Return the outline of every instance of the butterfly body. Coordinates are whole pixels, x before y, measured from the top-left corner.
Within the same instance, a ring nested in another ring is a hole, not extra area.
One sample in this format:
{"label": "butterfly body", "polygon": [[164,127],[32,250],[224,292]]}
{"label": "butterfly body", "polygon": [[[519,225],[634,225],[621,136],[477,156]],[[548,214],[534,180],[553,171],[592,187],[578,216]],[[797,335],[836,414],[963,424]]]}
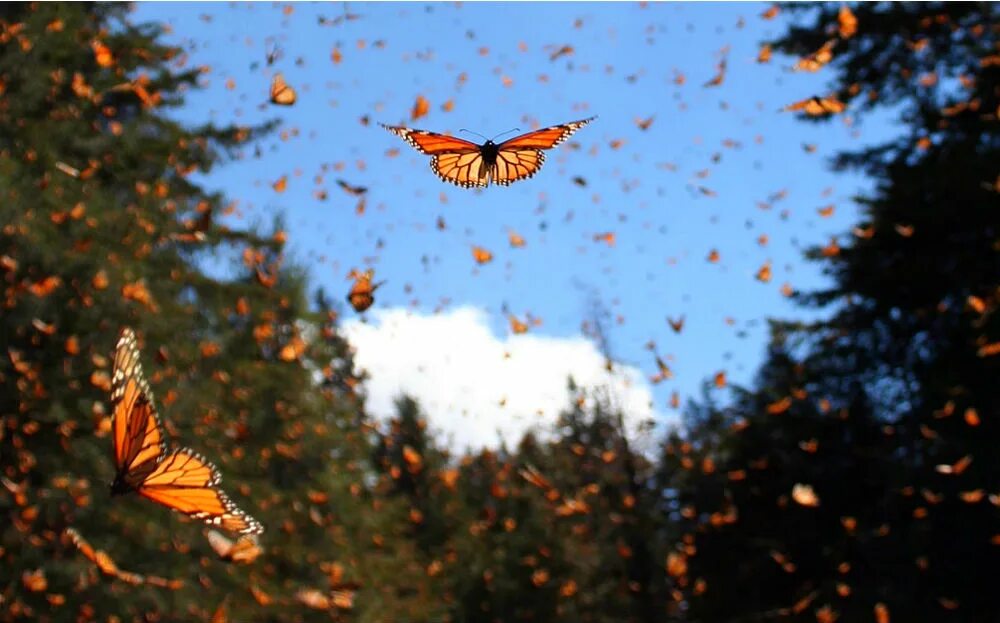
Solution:
{"label": "butterfly body", "polygon": [[257,534],[263,531],[261,524],[238,508],[219,487],[221,476],[214,464],[201,455],[187,448],[168,448],[166,434],[153,402],[153,395],[143,374],[135,334],[126,327],[121,333],[115,352],[112,382],[112,428],[113,450],[116,472],[111,488],[112,496],[118,496],[132,492],[196,519],[240,534]]}
{"label": "butterfly body", "polygon": [[120,496],[135,492],[137,484],[152,471],[153,464],[149,468],[141,471],[137,470],[131,470],[132,478],[129,477],[129,473],[120,471],[116,474],[115,478],[110,487],[112,496]]}
{"label": "butterfly body", "polygon": [[381,125],[385,129],[402,138],[421,153],[432,156],[430,165],[435,174],[444,181],[466,188],[477,187],[486,187],[491,183],[507,186],[516,181],[533,177],[544,163],[545,156],[542,150],[550,149],[565,141],[577,130],[592,121],[592,117],[586,119],[541,129],[498,143],[488,140],[480,145],[452,136],[398,126]]}

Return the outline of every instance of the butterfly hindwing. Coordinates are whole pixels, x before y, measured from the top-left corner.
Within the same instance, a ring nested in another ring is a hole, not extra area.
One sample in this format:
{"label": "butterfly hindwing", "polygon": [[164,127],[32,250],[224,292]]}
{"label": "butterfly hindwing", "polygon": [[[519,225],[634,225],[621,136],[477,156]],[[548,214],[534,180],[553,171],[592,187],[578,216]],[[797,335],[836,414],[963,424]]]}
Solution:
{"label": "butterfly hindwing", "polygon": [[489,179],[488,175],[489,171],[483,168],[484,160],[478,149],[473,153],[445,153],[432,158],[430,166],[436,175],[444,181],[468,188],[473,187],[487,187]]}
{"label": "butterfly hindwing", "polygon": [[507,150],[501,149],[498,153],[492,176],[494,183],[501,185],[508,185],[516,181],[534,176],[540,169],[545,159],[544,153],[538,149],[518,150]]}
{"label": "butterfly hindwing", "polygon": [[183,447],[174,451],[162,460],[136,489],[140,495],[207,523],[238,533],[257,534],[263,531],[261,524],[238,508],[218,486],[222,479],[216,466],[199,454]]}

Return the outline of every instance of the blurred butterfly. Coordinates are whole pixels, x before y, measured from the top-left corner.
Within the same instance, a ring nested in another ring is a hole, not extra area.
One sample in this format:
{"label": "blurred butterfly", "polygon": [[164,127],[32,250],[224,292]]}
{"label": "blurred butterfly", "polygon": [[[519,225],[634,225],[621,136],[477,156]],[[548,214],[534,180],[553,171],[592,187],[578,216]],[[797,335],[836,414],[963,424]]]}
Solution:
{"label": "blurred butterfly", "polygon": [[105,68],[111,67],[114,63],[113,53],[109,47],[99,40],[94,39],[90,44],[94,54],[95,60],[100,67]]}
{"label": "blurred butterfly", "polygon": [[69,537],[75,547],[103,573],[132,585],[150,584],[175,590],[181,588],[184,584],[182,580],[172,580],[154,576],[145,576],[120,569],[113,559],[104,550],[96,550],[82,536],[78,531],[71,527],[65,530],[65,534]]}
{"label": "blurred butterfly", "polygon": [[234,541],[214,530],[209,530],[207,534],[207,540],[220,559],[233,562],[249,564],[258,558],[264,550],[259,546],[256,536],[250,535],[244,535]]}
{"label": "blurred butterfly", "polygon": [[488,263],[493,260],[493,253],[483,247],[473,246],[472,251],[473,257],[478,264],[481,265]]}
{"label": "blurred butterfly", "polygon": [[644,131],[649,129],[653,122],[656,116],[652,116],[644,120],[642,119],[636,118],[635,121],[636,124],[639,129]]}
{"label": "blurred butterfly", "polygon": [[273,76],[270,89],[270,101],[277,105],[290,106],[295,104],[297,100],[297,93],[292,87],[285,82],[283,75],[279,72]]}
{"label": "blurred butterfly", "polygon": [[268,67],[272,66],[274,63],[282,57],[282,51],[280,47],[275,45],[266,51],[266,62]]}
{"label": "blurred butterfly", "polygon": [[667,316],[667,321],[671,328],[675,333],[679,333],[683,330],[685,321],[685,316],[682,315],[676,320]]}
{"label": "blurred butterfly", "polygon": [[257,534],[263,532],[263,526],[236,506],[218,486],[222,478],[214,464],[188,448],[168,450],[165,431],[155,408],[151,391],[142,371],[135,333],[128,327],[121,331],[114,358],[112,385],[112,424],[114,459],[117,472],[111,487],[112,495],[121,495],[134,491],[146,498],[214,526],[242,534]]}
{"label": "blurred butterfly", "polygon": [[368,309],[374,302],[373,294],[385,281],[372,284],[372,279],[374,275],[374,271],[370,269],[361,274],[352,270],[348,277],[355,280],[349,293],[347,299],[356,312],[361,313]]}
{"label": "blurred butterfly", "polygon": [[511,331],[515,334],[525,334],[529,329],[528,324],[522,321],[515,316],[509,313],[508,317],[510,325]]}
{"label": "blurred butterfly", "polygon": [[490,139],[481,145],[451,136],[403,127],[380,124],[385,129],[402,138],[421,153],[432,156],[431,167],[435,174],[444,181],[466,188],[488,186],[490,182],[504,186],[534,176],[544,163],[544,150],[550,149],[563,142],[576,131],[597,117],[549,127],[527,133],[497,144]]}
{"label": "blurred butterfly", "polygon": [[819,116],[837,114],[842,112],[846,109],[846,105],[835,97],[822,97],[816,96],[795,102],[785,107],[782,111],[802,111],[811,116]]}
{"label": "blurred butterfly", "polygon": [[362,186],[355,186],[339,178],[336,182],[339,187],[347,193],[354,196],[360,196],[366,194],[369,188]]}

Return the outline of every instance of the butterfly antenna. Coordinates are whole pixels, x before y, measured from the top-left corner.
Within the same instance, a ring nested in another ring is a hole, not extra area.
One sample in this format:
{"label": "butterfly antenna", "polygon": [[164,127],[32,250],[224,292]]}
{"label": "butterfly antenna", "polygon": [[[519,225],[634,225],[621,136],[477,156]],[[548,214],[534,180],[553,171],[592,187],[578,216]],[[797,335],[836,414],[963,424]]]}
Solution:
{"label": "butterfly antenna", "polygon": [[464,132],[476,135],[486,140],[491,140],[489,139],[488,139],[484,136],[478,133],[470,131],[466,129],[460,129],[459,132]]}
{"label": "butterfly antenna", "polygon": [[514,132],[520,131],[520,128],[513,128],[513,129],[506,131],[495,136],[491,139],[489,140],[494,140],[499,137]]}

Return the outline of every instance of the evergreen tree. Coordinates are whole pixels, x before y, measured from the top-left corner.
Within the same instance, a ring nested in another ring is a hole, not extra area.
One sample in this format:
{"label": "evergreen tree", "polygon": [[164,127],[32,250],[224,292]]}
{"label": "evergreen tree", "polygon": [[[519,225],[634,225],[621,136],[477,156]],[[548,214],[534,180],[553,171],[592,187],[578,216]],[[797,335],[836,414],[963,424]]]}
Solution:
{"label": "evergreen tree", "polygon": [[590,402],[583,392],[571,387],[571,403],[545,441],[529,433],[513,451],[485,452],[464,458],[457,488],[465,509],[448,515],[465,518],[469,525],[453,527],[447,551],[456,553],[457,564],[446,568],[445,581],[454,600],[452,621],[487,622],[520,620],[602,623],[614,621],[661,621],[665,614],[662,554],[663,530],[651,512],[653,496],[648,486],[649,462],[631,449],[624,435],[621,414],[613,411],[599,391]]}
{"label": "evergreen tree", "polygon": [[[996,390],[998,327],[994,315],[998,279],[997,244],[1000,78],[996,4],[877,4],[795,7],[804,17],[773,48],[803,57],[833,42],[831,93],[860,117],[880,107],[896,107],[906,130],[896,141],[838,156],[838,167],[859,167],[878,180],[874,193],[859,199],[865,216],[836,253],[810,252],[834,280],[831,288],[798,297],[805,304],[829,311],[828,320],[807,325],[775,323],[773,348],[753,390],[737,396],[732,409],[706,407],[691,412],[694,443],[676,439],[664,467],[668,507],[679,508],[690,524],[674,558],[674,580],[689,587],[682,597],[694,620],[737,621],[783,616],[788,620],[992,621],[998,611],[990,596],[990,576],[998,564],[996,510],[987,495],[999,487],[1000,470],[994,449],[1000,436],[1000,397]],[[682,467],[702,458],[722,468],[708,475]],[[717,513],[732,520],[712,522]]]}
{"label": "evergreen tree", "polygon": [[[233,620],[322,620],[350,616],[353,593],[358,590],[356,620],[371,621],[406,611],[409,597],[384,597],[396,571],[383,562],[377,499],[369,487],[367,428],[348,346],[335,332],[336,315],[324,298],[307,299],[304,271],[281,263],[285,236],[278,226],[266,233],[238,227],[225,198],[205,191],[190,176],[219,165],[269,128],[183,126],[168,115],[197,84],[200,68],[182,66],[180,50],[160,44],[160,27],[128,22],[128,4],[4,4],[0,38],[0,276],[3,290],[3,329],[0,333],[0,514],[0,556],[7,573],[0,575],[4,620],[198,620],[225,613]],[[267,527],[261,538],[262,556],[248,566],[221,561],[202,538],[203,526],[134,496],[112,500],[107,486],[112,478],[109,402],[111,353],[121,326],[133,326],[140,337],[144,370],[174,443],[190,445],[218,464],[230,497]],[[173,589],[104,576],[71,545],[63,530],[71,527],[129,571],[183,582]],[[205,261],[233,260],[229,277],[216,277],[204,270]]]}

